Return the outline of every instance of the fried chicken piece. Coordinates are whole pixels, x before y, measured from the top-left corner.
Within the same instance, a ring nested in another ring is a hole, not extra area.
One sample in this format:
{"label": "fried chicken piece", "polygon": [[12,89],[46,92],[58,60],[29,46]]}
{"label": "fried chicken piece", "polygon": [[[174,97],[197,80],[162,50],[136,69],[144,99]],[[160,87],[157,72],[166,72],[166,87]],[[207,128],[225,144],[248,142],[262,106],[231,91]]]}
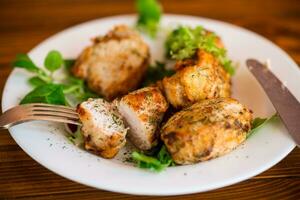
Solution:
{"label": "fried chicken piece", "polygon": [[149,47],[142,39],[138,33],[132,29],[124,25],[115,26],[109,33],[102,37],[95,38],[92,45],[86,48],[80,55],[72,69],[72,72],[75,76],[86,80],[90,89],[110,100],[118,96],[126,94],[129,91],[136,89],[145,73],[149,62]]}
{"label": "fried chicken piece", "polygon": [[226,72],[213,55],[203,50],[198,50],[196,58],[186,60],[177,62],[175,68],[178,70],[173,76],[164,78],[162,82],[164,92],[168,101],[176,108],[180,108],[185,107],[191,104],[204,99],[216,98],[221,97],[229,97],[231,92],[230,91],[230,75]]}
{"label": "fried chicken piece", "polygon": [[219,98],[200,101],[191,106],[186,108],[172,116],[163,127],[161,133],[161,138],[165,144],[173,159],[178,164],[190,164],[208,160],[214,158],[221,156],[233,150],[246,139],[246,135],[251,128],[252,115],[251,111],[234,99],[228,98]]}
{"label": "fried chicken piece", "polygon": [[82,130],[85,141],[85,148],[105,158],[113,158],[124,145],[126,141],[125,137],[127,133],[127,129],[119,113],[117,112],[116,107],[113,106],[108,102],[100,98],[98,99],[90,99],[78,105],[77,110],[78,113],[83,126],[82,125]]}
{"label": "fried chicken piece", "polygon": [[135,146],[142,150],[148,150],[157,144],[158,135],[157,134],[157,129],[168,107],[168,104],[165,99],[160,90],[156,87],[146,87],[133,92],[125,96],[117,103],[119,112],[130,127],[128,135],[130,140],[132,141]]}

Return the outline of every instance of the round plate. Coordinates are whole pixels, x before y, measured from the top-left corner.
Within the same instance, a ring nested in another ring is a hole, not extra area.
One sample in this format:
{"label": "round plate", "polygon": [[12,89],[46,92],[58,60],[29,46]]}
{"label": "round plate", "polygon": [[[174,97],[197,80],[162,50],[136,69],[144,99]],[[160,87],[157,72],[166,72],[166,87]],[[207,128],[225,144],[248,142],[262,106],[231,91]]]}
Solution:
{"label": "round plate", "polygon": [[[9,131],[14,139],[23,150],[35,160],[50,170],[62,176],[77,182],[100,189],[124,193],[144,195],[175,195],[202,192],[230,185],[244,180],[263,172],[277,163],[282,159],[296,146],[281,123],[281,122],[266,125],[234,151],[222,157],[193,165],[171,167],[161,173],[154,173],[137,168],[123,160],[125,156],[122,152],[118,154],[117,158],[110,160],[103,159],[78,148],[70,143],[65,136],[63,125],[44,122],[31,122],[12,127]],[[152,60],[163,60],[164,54],[163,49],[163,43],[168,27],[173,27],[179,24],[195,26],[200,25],[217,33],[223,39],[231,59],[239,63],[239,67],[232,81],[233,85],[233,96],[253,110],[255,116],[270,117],[275,111],[272,105],[256,80],[245,67],[245,59],[250,58],[255,58],[262,61],[271,60],[271,69],[299,100],[300,94],[298,87],[300,83],[300,72],[296,64],[288,55],[275,45],[258,35],[247,30],[222,22],[203,18],[177,15],[164,15],[161,23],[165,30],[161,30],[156,41],[145,37],[151,48]],[[94,20],[65,30],[51,37],[30,51],[31,58],[41,66],[48,51],[55,49],[60,51],[65,58],[76,58],[83,48],[90,44],[90,39],[100,34],[104,34],[115,25],[120,24],[134,25],[137,16],[125,15]],[[18,104],[21,98],[31,89],[27,82],[29,74],[20,69],[15,69],[8,79],[3,94],[2,109],[5,110]]]}

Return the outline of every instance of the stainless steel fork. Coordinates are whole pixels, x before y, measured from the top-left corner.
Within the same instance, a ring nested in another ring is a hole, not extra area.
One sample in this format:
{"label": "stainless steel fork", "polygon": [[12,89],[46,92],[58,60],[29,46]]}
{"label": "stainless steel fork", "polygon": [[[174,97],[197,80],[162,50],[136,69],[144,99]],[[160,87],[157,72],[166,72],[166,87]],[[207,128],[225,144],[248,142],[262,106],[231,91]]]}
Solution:
{"label": "stainless steel fork", "polygon": [[81,125],[78,114],[74,108],[64,106],[54,105],[39,103],[35,103],[31,104],[26,104],[17,106],[10,109],[4,112],[0,117],[0,128],[6,129],[15,125],[26,122],[38,120],[47,121],[66,123],[78,125]]}

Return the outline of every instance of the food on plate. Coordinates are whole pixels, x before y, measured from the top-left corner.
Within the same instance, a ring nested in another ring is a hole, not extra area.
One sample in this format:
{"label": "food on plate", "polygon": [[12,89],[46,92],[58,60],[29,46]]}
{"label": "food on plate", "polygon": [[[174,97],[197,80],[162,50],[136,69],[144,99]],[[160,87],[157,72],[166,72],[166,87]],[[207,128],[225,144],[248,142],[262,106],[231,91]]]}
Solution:
{"label": "food on plate", "polygon": [[[252,121],[252,112],[236,100],[231,98],[231,77],[235,71],[232,61],[228,58],[226,50],[221,38],[214,33],[200,26],[193,27],[185,26],[179,26],[169,33],[164,41],[167,59],[149,63],[156,58],[150,58],[150,49],[136,30],[126,25],[117,25],[105,35],[95,38],[92,45],[84,49],[74,64],[74,60],[64,60],[62,54],[54,50],[50,51],[46,57],[44,63],[45,69],[39,67],[25,54],[18,55],[13,66],[25,69],[35,75],[28,81],[35,88],[24,97],[21,103],[43,103],[67,105],[76,105],[82,125],[74,134],[70,133],[69,140],[76,145],[83,146],[87,149],[104,158],[113,158],[126,143],[126,136],[137,148],[130,154],[137,167],[144,168],[158,172],[176,164],[190,164],[208,160],[221,156],[233,150],[268,121],[275,117],[268,119],[257,118]],[[160,4],[155,0],[138,0],[137,5],[139,15],[135,28],[147,34],[154,40],[160,27],[161,9]],[[58,79],[52,74],[64,65],[66,70],[65,79]],[[162,28],[159,35],[164,33]]]}
{"label": "food on plate", "polygon": [[167,56],[172,59],[184,61],[187,59],[190,59],[194,57],[199,49],[207,52],[212,54],[219,62],[226,72],[230,74],[230,75],[234,75],[235,69],[233,65],[231,60],[227,57],[227,53],[221,40],[214,32],[209,31],[205,29],[201,26],[198,26],[194,28],[187,26],[180,26],[173,30],[169,35],[166,40],[165,44],[167,52]]}
{"label": "food on plate", "polygon": [[252,112],[236,100],[229,98],[217,98],[215,99],[209,99],[198,102],[193,105],[182,110],[171,117],[162,128],[161,133],[161,138],[166,146],[175,163],[180,164],[190,164],[208,160],[214,158],[221,156],[233,150],[245,140],[247,133],[251,130]]}
{"label": "food on plate", "polygon": [[170,77],[165,77],[162,82],[163,89],[167,99],[174,107],[178,108],[185,107],[194,103],[201,100],[206,99],[222,97],[229,97],[231,92],[230,91],[230,76],[223,68],[220,64],[216,57],[211,54],[203,50],[198,49],[197,54],[193,58],[182,61],[178,61],[175,66],[178,71]]}
{"label": "food on plate", "polygon": [[129,126],[129,130],[128,134],[129,138],[135,146],[142,150],[148,150],[157,144],[158,134],[158,128],[162,119],[164,114],[168,108],[168,104],[158,87],[146,87],[130,93],[121,98],[117,103],[117,105],[119,112],[123,117],[126,122]]}
{"label": "food on plate", "polygon": [[159,25],[162,12],[162,8],[160,4],[157,0],[137,0],[136,2],[136,6],[139,16],[136,25],[139,30],[147,34],[151,37],[154,38],[156,35],[159,28]]}
{"label": "food on plate", "polygon": [[247,139],[256,133],[258,130],[269,122],[274,120],[278,120],[279,119],[279,115],[276,113],[271,116],[272,117],[266,118],[262,118],[258,117],[254,119],[253,120],[251,123],[251,129],[247,134],[246,140]]}
{"label": "food on plate", "polygon": [[141,152],[137,152],[137,151],[132,152],[132,158],[136,163],[139,168],[145,168],[151,171],[159,172],[170,166],[174,166],[175,164],[172,159],[169,153],[164,145],[163,145],[159,147],[155,147],[156,149],[156,151],[149,156],[149,154],[147,155]]}
{"label": "food on plate", "polygon": [[79,114],[80,119],[82,123],[82,131],[84,138],[84,145],[86,149],[91,151],[105,158],[111,158],[115,156],[121,148],[125,145],[126,141],[127,128],[126,128],[121,116],[120,116],[115,107],[108,102],[100,98],[96,99],[90,99],[78,105],[77,110]]}
{"label": "food on plate", "polygon": [[125,25],[119,25],[114,28],[104,36],[97,37],[93,40],[93,44],[85,49],[81,54],[72,69],[72,71],[75,76],[86,80],[90,89],[110,100],[118,96],[126,94],[129,91],[136,89],[140,83],[145,73],[149,63],[149,47],[142,39],[138,33],[134,30]]}

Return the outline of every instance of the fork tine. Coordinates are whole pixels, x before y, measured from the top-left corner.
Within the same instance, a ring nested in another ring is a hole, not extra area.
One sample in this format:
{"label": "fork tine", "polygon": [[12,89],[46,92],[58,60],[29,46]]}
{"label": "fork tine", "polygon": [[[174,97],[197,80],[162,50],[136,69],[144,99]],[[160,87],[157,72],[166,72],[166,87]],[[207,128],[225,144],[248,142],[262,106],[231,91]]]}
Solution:
{"label": "fork tine", "polygon": [[70,119],[75,119],[75,120],[79,119],[79,117],[77,113],[73,114],[61,112],[51,111],[43,110],[41,111],[33,111],[28,113],[28,116],[53,116],[64,117]]}
{"label": "fork tine", "polygon": [[77,112],[73,108],[69,109],[68,107],[63,106],[59,106],[51,105],[47,106],[47,104],[34,104],[30,107],[27,107],[31,110],[29,113],[35,116],[48,116],[46,115],[53,116],[58,116],[70,118],[74,119],[78,119],[79,117]]}
{"label": "fork tine", "polygon": [[57,122],[73,124],[78,125],[82,125],[79,120],[75,120],[64,118],[66,117],[50,116],[26,116],[28,117],[24,117],[24,118],[20,123],[28,121],[36,120],[37,121],[41,120],[44,121],[48,121]]}
{"label": "fork tine", "polygon": [[66,106],[55,105],[39,104],[27,104],[29,105],[28,108],[30,108],[30,109],[38,111],[45,110],[56,112],[62,112],[66,113],[75,114],[77,115],[77,110],[76,112],[75,108],[66,107]]}
{"label": "fork tine", "polygon": [[64,117],[47,116],[46,116],[32,116],[34,117],[29,117],[33,120],[41,120],[50,121],[57,122],[68,123],[72,124],[81,125],[80,121],[78,120],[67,119]]}
{"label": "fork tine", "polygon": [[48,104],[40,103],[31,103],[33,104],[28,104],[26,105],[30,105],[34,107],[40,107],[38,108],[43,107],[47,107],[54,108],[52,107],[57,108],[61,108],[67,110],[73,111],[76,112],[76,109],[71,107],[59,105]]}
{"label": "fork tine", "polygon": [[48,111],[51,112],[64,113],[74,115],[78,115],[77,111],[73,110],[68,110],[63,108],[57,107],[36,107],[31,106],[24,108],[29,112],[44,112]]}
{"label": "fork tine", "polygon": [[46,111],[57,112],[66,113],[79,115],[78,114],[75,110],[70,110],[58,107],[57,108],[55,107],[27,107],[32,111]]}
{"label": "fork tine", "polygon": [[27,115],[47,115],[47,114],[55,116],[60,116],[69,117],[77,119],[78,117],[78,113],[74,110],[69,110],[59,107],[52,106],[50,107],[34,107],[30,104],[26,104],[28,105],[16,106],[14,111],[12,108],[11,113],[12,111],[16,112],[21,111]]}

